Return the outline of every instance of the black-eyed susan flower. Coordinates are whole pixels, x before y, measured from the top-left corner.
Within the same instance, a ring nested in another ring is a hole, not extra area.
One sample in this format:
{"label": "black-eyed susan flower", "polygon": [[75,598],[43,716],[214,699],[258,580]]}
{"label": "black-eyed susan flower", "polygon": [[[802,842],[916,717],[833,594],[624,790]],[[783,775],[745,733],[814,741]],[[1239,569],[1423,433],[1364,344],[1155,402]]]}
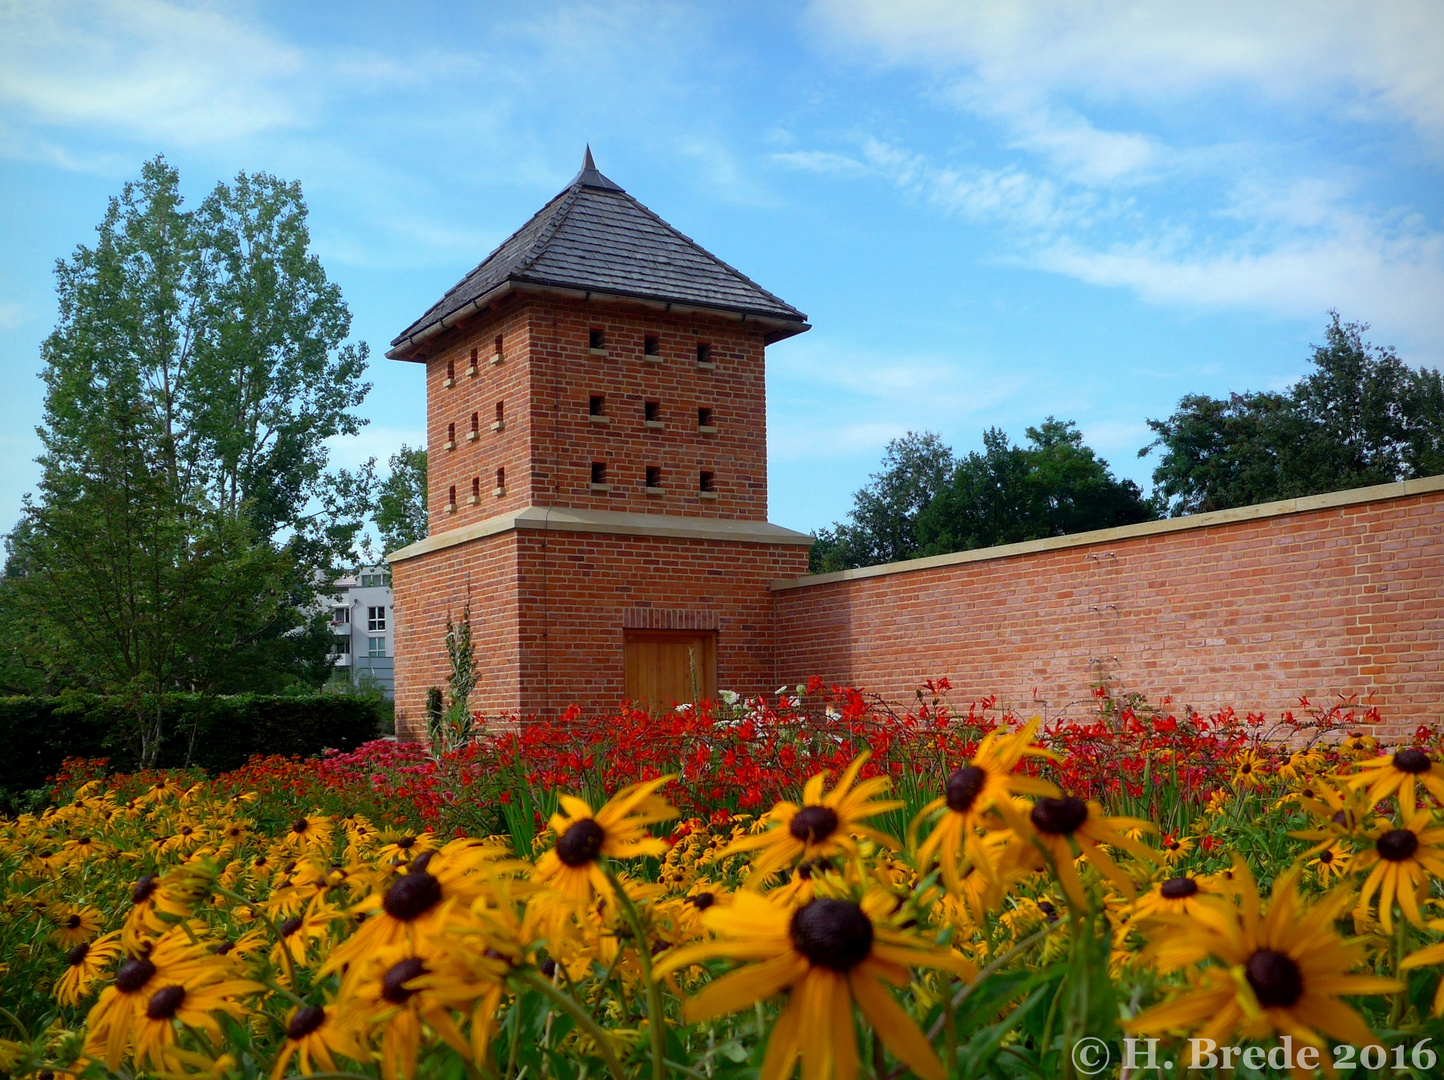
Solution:
{"label": "black-eyed susan flower", "polygon": [[309,849],[327,851],[331,848],[333,832],[333,823],[329,816],[317,813],[312,813],[299,816],[293,820],[280,839],[281,844],[293,851],[300,851]]}
{"label": "black-eyed susan flower", "polygon": [[442,953],[423,958],[410,953],[403,945],[372,951],[357,964],[358,977],[344,987],[336,1007],[345,1027],[361,1034],[367,1041],[380,1040],[380,1069],[385,1080],[412,1080],[423,1035],[423,1024],[461,1055],[469,1054],[470,1046],[454,1015],[486,990]]}
{"label": "black-eyed susan flower", "polygon": [[1160,845],[1160,852],[1165,862],[1171,865],[1183,860],[1192,852],[1195,846],[1195,841],[1192,837],[1185,835],[1181,836],[1169,833],[1162,838]]}
{"label": "black-eyed susan flower", "polygon": [[88,905],[81,907],[66,905],[51,914],[56,927],[51,936],[58,944],[68,947],[87,940],[98,934],[103,924],[104,915],[99,909]]}
{"label": "black-eyed susan flower", "polygon": [[1222,895],[1212,877],[1181,874],[1172,875],[1157,883],[1137,898],[1132,907],[1133,921],[1139,924],[1161,915],[1184,916],[1194,914],[1205,897]]}
{"label": "black-eyed susan flower", "polygon": [[223,1014],[239,1020],[245,1013],[239,999],[264,989],[261,984],[234,976],[227,965],[213,961],[199,963],[187,972],[153,979],[143,995],[138,996],[133,1038],[135,1062],[158,1072],[179,1072],[177,1024],[206,1034],[213,1045],[224,1045],[224,1034],[218,1019]]}
{"label": "black-eyed susan flower", "polygon": [[1353,856],[1338,843],[1333,843],[1316,853],[1313,858],[1306,860],[1306,866],[1315,872],[1319,885],[1326,888],[1336,880],[1348,872]]}
{"label": "black-eyed susan flower", "polygon": [[1374,846],[1352,856],[1351,871],[1356,874],[1368,873],[1359,890],[1358,909],[1366,913],[1377,893],[1378,918],[1387,933],[1393,930],[1393,908],[1395,900],[1409,922],[1418,927],[1425,926],[1419,905],[1420,894],[1428,888],[1432,876],[1444,878],[1444,827],[1433,825],[1430,811],[1420,810],[1399,827],[1384,819],[1367,834]]}
{"label": "black-eyed susan flower", "polygon": [[1135,883],[1100,846],[1105,844],[1122,849],[1146,862],[1153,862],[1156,855],[1140,842],[1126,835],[1123,830],[1152,827],[1139,819],[1124,817],[1106,817],[1100,804],[1073,796],[1059,798],[1043,797],[1034,803],[1027,820],[1037,841],[1049,854],[1059,881],[1070,901],[1081,912],[1089,907],[1086,894],[1074,864],[1073,846],[1128,898],[1136,896]]}
{"label": "black-eyed susan flower", "polygon": [[88,996],[95,983],[121,952],[120,931],[113,931],[92,941],[82,940],[68,949],[65,955],[66,970],[56,982],[54,992],[57,1001],[64,1006],[73,1007],[82,999]]}
{"label": "black-eyed susan flower", "polygon": [[[1365,1021],[1341,996],[1394,992],[1402,987],[1396,980],[1352,973],[1366,959],[1362,945],[1341,941],[1333,925],[1348,901],[1347,895],[1333,893],[1309,909],[1300,898],[1297,887],[1301,868],[1297,864],[1277,880],[1266,915],[1251,873],[1241,860],[1235,860],[1233,881],[1237,897],[1206,904],[1188,915],[1160,917],[1163,939],[1153,945],[1177,965],[1209,961],[1209,966],[1192,972],[1187,986],[1166,1003],[1150,1008],[1125,1026],[1134,1034],[1189,1035],[1225,1043],[1238,1038],[1261,1040],[1284,1034],[1323,1051],[1327,1037],[1361,1047],[1377,1041]],[[1313,1070],[1294,1070],[1296,1076],[1312,1075]]]}
{"label": "black-eyed susan flower", "polygon": [[684,1015],[690,1023],[741,1010],[784,993],[788,1000],[771,1031],[761,1071],[762,1080],[787,1080],[801,1057],[804,1076],[851,1080],[857,1074],[858,1056],[853,1017],[855,1005],[895,1056],[924,1080],[942,1080],[945,1072],[932,1047],[886,987],[907,985],[910,967],[931,967],[966,972],[970,966],[959,957],[888,925],[895,900],[879,888],[856,900],[821,896],[797,908],[786,908],[752,892],[738,892],[731,908],[713,908],[703,920],[719,939],[678,949],[660,959],[657,974],[668,974],[719,956],[744,962],[744,966],[710,982],[686,1004]]}
{"label": "black-eyed susan flower", "polygon": [[777,804],[768,815],[771,824],[765,831],[733,840],[722,855],[759,851],[752,861],[747,886],[757,887],[774,873],[803,860],[857,855],[859,846],[853,836],[863,836],[887,847],[892,841],[865,823],[867,819],[902,806],[900,802],[876,799],[891,786],[886,775],[855,782],[870,754],[863,752],[847,767],[831,791],[824,794],[826,772],[818,773],[805,782],[802,806],[786,800]]}
{"label": "black-eyed susan flower", "polygon": [[1048,757],[1050,752],[1032,746],[1040,722],[1036,718],[1014,734],[994,730],[983,738],[970,761],[948,775],[944,794],[925,806],[918,816],[918,822],[941,811],[940,817],[917,851],[919,869],[924,871],[936,862],[940,863],[944,881],[952,892],[960,889],[960,870],[965,860],[993,881],[998,875],[979,834],[1003,824],[997,815],[1000,806],[1018,796],[1058,796],[1056,785],[1033,777],[1013,773],[1016,766],[1025,756]]}
{"label": "black-eyed susan flower", "polygon": [[328,1072],[338,1072],[337,1056],[354,1060],[364,1056],[351,1034],[339,1020],[335,1007],[304,1005],[292,1009],[285,1019],[285,1035],[271,1072],[272,1080],[279,1080],[294,1059],[303,1075],[310,1075],[319,1069]]}
{"label": "black-eyed susan flower", "polygon": [[190,942],[178,929],[157,940],[144,942],[141,950],[126,957],[117,970],[111,984],[105,987],[87,1015],[85,1053],[104,1059],[111,1072],[115,1072],[129,1047],[133,1044],[139,1022],[148,1007],[151,995],[164,986],[182,984],[215,961],[204,959],[205,945]]}
{"label": "black-eyed susan flower", "polygon": [[399,865],[407,863],[423,852],[436,850],[441,846],[432,832],[426,831],[414,834],[393,830],[381,835],[382,846],[376,852],[376,859]]}
{"label": "black-eyed susan flower", "polygon": [[1235,761],[1234,787],[1240,790],[1247,791],[1262,787],[1265,778],[1267,763],[1255,750],[1245,750],[1238,755]]}
{"label": "black-eyed susan flower", "polygon": [[1350,786],[1356,790],[1366,789],[1369,803],[1372,807],[1392,795],[1397,795],[1404,818],[1412,818],[1416,812],[1419,789],[1423,788],[1440,803],[1444,805],[1444,767],[1434,761],[1424,749],[1417,747],[1400,748],[1391,754],[1356,764],[1357,771],[1349,777]]}
{"label": "black-eyed susan flower", "polygon": [[622,789],[594,814],[586,802],[569,794],[560,796],[561,813],[553,814],[548,824],[556,838],[554,847],[538,858],[532,878],[570,903],[583,906],[609,891],[609,883],[598,862],[601,857],[632,858],[645,855],[660,856],[666,852],[666,841],[650,836],[646,826],[678,817],[678,811],[656,792],[674,777],[668,775]]}

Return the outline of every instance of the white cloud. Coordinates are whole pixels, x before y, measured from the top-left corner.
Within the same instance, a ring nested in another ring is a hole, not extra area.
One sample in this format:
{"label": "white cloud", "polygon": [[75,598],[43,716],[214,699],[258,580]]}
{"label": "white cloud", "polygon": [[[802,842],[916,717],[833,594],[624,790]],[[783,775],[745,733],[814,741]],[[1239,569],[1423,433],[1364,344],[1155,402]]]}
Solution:
{"label": "white cloud", "polygon": [[1311,0],[1216,0],[1207,4],[1177,4],[1140,0],[1082,4],[1061,0],[959,3],[954,0],[815,0],[810,10],[815,22],[841,41],[887,61],[926,64],[945,74],[968,68],[968,87],[996,109],[1050,91],[1078,91],[1097,102],[1137,101],[1143,103],[1219,88],[1236,88],[1277,101],[1316,101],[1320,90],[1341,89],[1353,96],[1355,108],[1403,118],[1444,151],[1444,6],[1412,0],[1368,0],[1321,5]]}
{"label": "white cloud", "polygon": [[0,300],[0,329],[11,330],[20,326],[31,319],[31,313],[23,306],[16,302]]}
{"label": "white cloud", "polygon": [[208,8],[187,7],[156,0],[111,0],[105,3],[9,3],[0,8],[0,98],[11,112],[39,124],[100,127],[141,138],[175,140],[190,144],[222,142],[298,123],[309,108],[300,77],[308,71],[305,53],[260,30]]}

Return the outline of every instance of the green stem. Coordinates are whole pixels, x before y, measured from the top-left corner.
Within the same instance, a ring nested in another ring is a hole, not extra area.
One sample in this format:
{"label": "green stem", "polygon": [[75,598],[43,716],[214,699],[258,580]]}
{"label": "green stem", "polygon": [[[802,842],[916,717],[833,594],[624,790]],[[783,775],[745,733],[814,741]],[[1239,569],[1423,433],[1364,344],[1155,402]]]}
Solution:
{"label": "green stem", "polygon": [[[1401,972],[1401,965],[1407,950],[1407,941],[1408,925],[1407,920],[1401,917],[1397,922],[1394,945],[1394,960],[1393,969],[1396,978],[1407,973]],[[1390,1028],[1397,1030],[1402,1020],[1408,996],[1407,977],[1404,977],[1404,988],[1395,992],[1391,1005],[1388,1023]]]}
{"label": "green stem", "polygon": [[511,1019],[511,1043],[508,1054],[508,1060],[504,1075],[508,1080],[516,1075],[516,1067],[518,1059],[520,1038],[520,1018],[522,995],[517,995],[514,1001]]}
{"label": "green stem", "polygon": [[613,871],[608,866],[606,873],[612,885],[619,907],[631,929],[647,994],[653,1080],[666,1080],[665,1035],[665,1023],[660,987],[652,975],[651,955],[641,923],[639,914]]}
{"label": "green stem", "polygon": [[[961,1006],[976,988],[991,975],[1009,963],[1019,954],[1051,933],[1054,929],[1062,924],[1061,920],[1049,924],[1025,938],[986,966],[952,998],[951,1007],[954,1011]],[[946,1020],[946,1015],[936,1020],[928,1034],[928,1042],[934,1042],[942,1030]]]}
{"label": "green stem", "polygon": [[572,998],[561,991],[537,972],[529,970],[517,976],[528,986],[536,990],[575,1020],[579,1029],[592,1039],[597,1046],[599,1055],[615,1080],[626,1080],[621,1066],[607,1041],[606,1035],[587,1012]]}
{"label": "green stem", "polygon": [[27,1028],[19,1019],[15,1014],[0,1006],[0,1015],[9,1020],[16,1028],[22,1036],[22,1040],[27,1043],[31,1042],[31,1037]]}

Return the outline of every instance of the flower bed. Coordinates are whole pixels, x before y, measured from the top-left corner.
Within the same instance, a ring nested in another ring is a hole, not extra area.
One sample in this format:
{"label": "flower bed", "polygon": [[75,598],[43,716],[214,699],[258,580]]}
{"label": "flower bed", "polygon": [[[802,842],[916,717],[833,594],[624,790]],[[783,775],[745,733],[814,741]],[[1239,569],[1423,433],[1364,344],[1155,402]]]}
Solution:
{"label": "flower bed", "polygon": [[[1086,721],[1023,722],[986,702],[953,711],[944,684],[930,686],[906,715],[815,684],[769,704],[517,725],[450,755],[387,742],[309,762],[266,758],[213,778],[179,773],[105,776],[102,762],[70,762],[46,811],[0,825],[0,1071],[107,1075],[458,1077],[787,1077],[800,1061],[804,1077],[1061,1076],[1092,1068],[1076,1054],[1093,1039],[1118,1067],[1130,1039],[1151,1039],[1164,1075],[1187,1075],[1184,1036],[1275,1050],[1288,1035],[1295,1075],[1313,1075],[1305,1049],[1332,1063],[1336,1044],[1382,1055],[1390,1075],[1436,1076],[1441,1021],[1444,754],[1432,731],[1395,751],[1351,732],[1376,718],[1340,708],[1280,717],[1175,714],[1106,698]],[[1255,1075],[1287,1075],[1266,1056]]]}

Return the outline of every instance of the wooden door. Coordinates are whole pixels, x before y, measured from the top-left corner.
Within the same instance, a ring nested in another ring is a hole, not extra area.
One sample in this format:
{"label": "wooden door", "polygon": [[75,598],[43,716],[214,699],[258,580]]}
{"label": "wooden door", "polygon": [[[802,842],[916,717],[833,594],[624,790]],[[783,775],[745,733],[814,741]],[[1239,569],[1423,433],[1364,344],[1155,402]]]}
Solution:
{"label": "wooden door", "polygon": [[625,691],[627,699],[654,712],[676,704],[716,698],[715,632],[683,631],[625,631]]}

